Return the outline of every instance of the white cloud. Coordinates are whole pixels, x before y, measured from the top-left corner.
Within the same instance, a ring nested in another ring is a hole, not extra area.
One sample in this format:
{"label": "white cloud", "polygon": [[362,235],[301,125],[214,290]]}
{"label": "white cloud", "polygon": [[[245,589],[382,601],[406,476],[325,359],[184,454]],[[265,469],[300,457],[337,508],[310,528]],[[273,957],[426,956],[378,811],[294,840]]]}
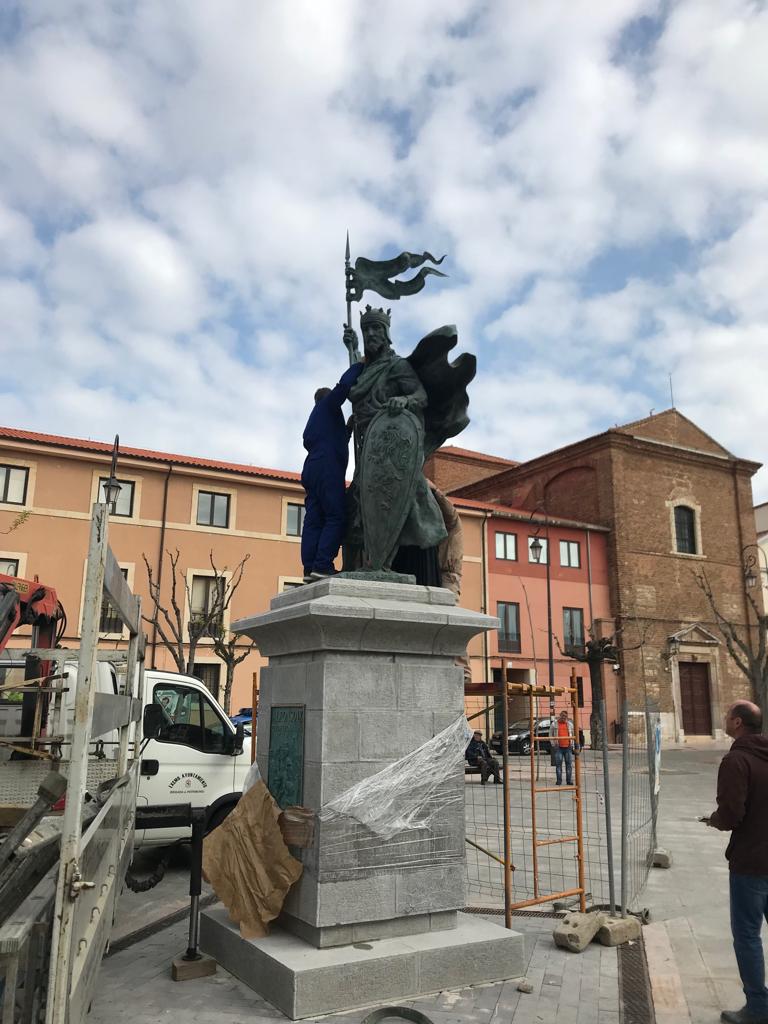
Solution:
{"label": "white cloud", "polygon": [[185,251],[153,223],[130,216],[102,218],[62,236],[54,247],[49,281],[57,301],[77,303],[112,334],[111,321],[173,332],[194,328],[211,304],[201,281]]}
{"label": "white cloud", "polygon": [[394,306],[393,334],[403,353],[437,323],[456,322],[462,349],[478,352],[479,374],[471,389],[473,423],[461,443],[520,459],[663,407],[671,371],[678,405],[735,452],[758,458],[768,429],[765,395],[766,292],[761,278],[767,219],[768,11],[749,0],[682,0],[670,6],[655,0],[520,4],[447,0],[440,4],[378,4],[221,0],[217,3],[40,0],[20,14],[21,29],[5,48],[0,87],[6,101],[0,129],[0,254],[4,407],[16,425],[109,438],[117,430],[128,443],[294,468],[301,464],[301,432],[315,386],[335,380],[344,368],[343,244],[349,227],[354,255],[385,256],[404,248],[448,252],[445,280]]}
{"label": "white cloud", "polygon": [[32,222],[22,214],[0,202],[0,271],[23,271],[40,264],[45,256],[45,249],[37,240]]}

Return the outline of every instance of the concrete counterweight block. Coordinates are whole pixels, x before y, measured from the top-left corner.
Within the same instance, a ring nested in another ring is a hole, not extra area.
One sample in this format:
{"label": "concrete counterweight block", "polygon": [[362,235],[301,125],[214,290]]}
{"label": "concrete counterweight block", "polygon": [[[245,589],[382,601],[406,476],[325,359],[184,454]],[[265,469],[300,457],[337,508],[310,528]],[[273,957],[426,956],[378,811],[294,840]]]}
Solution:
{"label": "concrete counterweight block", "polygon": [[[523,975],[523,936],[463,915],[465,866],[463,765],[449,766],[430,802],[428,825],[383,837],[352,817],[317,822],[313,848],[291,851],[304,863],[304,874],[288,895],[281,916],[268,938],[246,942],[220,911],[206,911],[201,918],[201,947],[293,1019]],[[475,635],[498,626],[495,618],[456,607],[454,595],[444,589],[331,578],[276,596],[268,613],[235,622],[232,629],[254,639],[270,663],[261,673],[256,759],[268,787],[273,708],[303,708],[304,733],[301,804],[317,811],[350,788],[410,754],[464,715],[463,670],[455,664]]]}
{"label": "concrete counterweight block", "polygon": [[616,946],[639,939],[641,932],[641,925],[639,920],[632,915],[625,918],[619,917],[606,917],[597,932],[597,939],[603,946]]}
{"label": "concrete counterweight block", "polygon": [[672,864],[672,855],[667,849],[659,847],[654,850],[652,860],[652,866],[665,869],[671,868]]}
{"label": "concrete counterweight block", "polygon": [[573,952],[582,952],[591,942],[606,919],[604,914],[593,912],[588,913],[576,912],[567,913],[554,929],[553,935],[556,945]]}

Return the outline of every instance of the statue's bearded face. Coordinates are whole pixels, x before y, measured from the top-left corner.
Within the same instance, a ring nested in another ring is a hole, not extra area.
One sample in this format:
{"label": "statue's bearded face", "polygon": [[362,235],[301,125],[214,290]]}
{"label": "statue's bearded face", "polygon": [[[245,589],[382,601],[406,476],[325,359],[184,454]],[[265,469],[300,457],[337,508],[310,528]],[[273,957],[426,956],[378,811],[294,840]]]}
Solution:
{"label": "statue's bearded face", "polygon": [[363,334],[364,348],[366,359],[370,360],[374,359],[389,348],[391,344],[388,331],[384,324],[376,323],[372,323],[366,325],[363,329]]}

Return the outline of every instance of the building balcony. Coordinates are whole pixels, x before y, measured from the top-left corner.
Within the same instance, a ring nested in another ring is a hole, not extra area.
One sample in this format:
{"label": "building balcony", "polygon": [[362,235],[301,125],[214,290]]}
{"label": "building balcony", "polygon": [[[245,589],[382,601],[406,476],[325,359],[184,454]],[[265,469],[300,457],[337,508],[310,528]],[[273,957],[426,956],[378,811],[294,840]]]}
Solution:
{"label": "building balcony", "polygon": [[498,637],[498,648],[499,652],[508,653],[519,653],[521,650],[520,634],[499,631],[497,635]]}

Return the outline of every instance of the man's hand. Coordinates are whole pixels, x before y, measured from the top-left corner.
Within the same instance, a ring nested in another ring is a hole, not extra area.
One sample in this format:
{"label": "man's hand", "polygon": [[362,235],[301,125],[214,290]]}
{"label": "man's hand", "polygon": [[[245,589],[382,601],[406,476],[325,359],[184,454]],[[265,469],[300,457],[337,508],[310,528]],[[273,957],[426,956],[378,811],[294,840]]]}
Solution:
{"label": "man's hand", "polygon": [[709,827],[715,827],[711,823],[710,816],[701,816],[697,819],[702,823],[703,823]]}
{"label": "man's hand", "polygon": [[405,410],[409,407],[409,399],[405,396],[393,396],[388,400],[387,407],[388,411],[392,414],[395,415]]}
{"label": "man's hand", "polygon": [[359,348],[358,343],[358,338],[355,330],[348,325],[344,324],[343,342],[346,348],[351,352],[357,352]]}

